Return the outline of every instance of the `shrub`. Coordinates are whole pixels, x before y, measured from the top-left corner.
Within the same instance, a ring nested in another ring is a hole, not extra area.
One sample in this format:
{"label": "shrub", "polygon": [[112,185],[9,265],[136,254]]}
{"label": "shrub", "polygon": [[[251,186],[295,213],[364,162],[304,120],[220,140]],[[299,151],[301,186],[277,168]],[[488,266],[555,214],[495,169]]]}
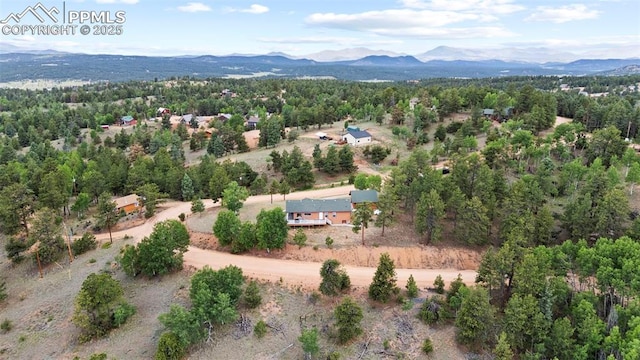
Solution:
{"label": "shrub", "polygon": [[250,281],[245,291],[244,298],[246,303],[248,307],[252,309],[257,307],[262,303],[262,298],[260,294],[260,290],[256,281]]}
{"label": "shrub", "polygon": [[127,303],[124,303],[115,309],[114,314],[114,326],[118,327],[125,323],[127,319],[134,315],[136,311],[135,307]]}
{"label": "shrub", "polygon": [[266,323],[262,320],[261,320],[255,325],[254,330],[254,335],[259,338],[263,338],[266,334],[267,332],[267,328]]}
{"label": "shrub", "polygon": [[299,246],[299,248],[302,248],[306,243],[307,237],[302,228],[299,228],[294,236],[293,240],[295,244]]}
{"label": "shrub", "polygon": [[183,213],[180,213],[178,217],[181,222],[184,222],[186,217],[187,216]]}
{"label": "shrub", "polygon": [[82,237],[73,241],[71,245],[71,248],[74,255],[77,256],[86,252],[90,250],[93,250],[97,248],[97,243],[94,235],[90,233],[85,232]]}
{"label": "shrub", "polygon": [[328,248],[332,248],[332,246],[334,242],[334,240],[329,236],[327,236],[325,240],[325,243]]}
{"label": "shrub", "polygon": [[0,325],[0,330],[4,333],[6,333],[12,330],[13,326],[12,322],[8,319],[4,319]]}
{"label": "shrub", "polygon": [[13,262],[11,263],[17,264],[21,262],[24,258],[23,252],[27,250],[32,244],[28,241],[11,237],[5,246],[5,250],[8,258]]}
{"label": "shrub", "polygon": [[197,213],[204,212],[205,208],[203,201],[201,199],[197,198],[192,201],[191,208],[191,212],[193,213]]}
{"label": "shrub", "polygon": [[410,275],[406,285],[407,295],[408,298],[416,298],[418,294],[418,288],[414,278],[413,279],[413,275]]}
{"label": "shrub", "polygon": [[443,304],[440,300],[435,297],[430,298],[432,299],[427,299],[422,305],[418,314],[418,318],[426,324],[431,325],[436,323],[441,320],[445,320],[446,316],[443,316],[445,311]]}
{"label": "shrub", "polygon": [[6,289],[6,281],[5,283],[4,281],[0,283],[0,302],[4,301],[8,296]]}
{"label": "shrub", "polygon": [[107,360],[107,354],[105,353],[93,353],[89,358],[89,360]]}
{"label": "shrub", "polygon": [[426,354],[430,354],[432,351],[433,353],[433,346],[432,342],[430,338],[426,338],[423,342],[421,349]]}
{"label": "shrub", "polygon": [[159,340],[158,345],[154,359],[157,360],[178,360],[183,358],[186,353],[186,349],[175,334],[171,332],[164,332],[161,336]]}
{"label": "shrub", "polygon": [[341,356],[339,352],[336,351],[332,351],[327,357],[328,360],[339,360]]}
{"label": "shrub", "polygon": [[435,280],[434,282],[434,286],[437,293],[440,294],[444,294],[445,291],[444,286],[445,288],[445,284],[441,276],[442,275],[438,275]]}
{"label": "shrub", "polygon": [[104,242],[106,243],[102,244],[101,248],[104,249],[109,249],[111,247],[111,243],[109,242]]}

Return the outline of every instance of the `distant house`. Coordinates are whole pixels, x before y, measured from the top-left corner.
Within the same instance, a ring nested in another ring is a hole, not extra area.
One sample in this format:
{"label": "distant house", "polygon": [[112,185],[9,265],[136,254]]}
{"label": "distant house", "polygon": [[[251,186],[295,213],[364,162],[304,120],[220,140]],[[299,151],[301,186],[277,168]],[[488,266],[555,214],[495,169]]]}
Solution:
{"label": "distant house", "polygon": [[118,198],[114,200],[116,204],[116,208],[119,212],[123,211],[127,214],[140,210],[141,207],[138,199],[138,195],[134,194],[131,194],[126,196]]}
{"label": "distant house", "polygon": [[126,126],[134,125],[138,122],[131,116],[128,115],[126,116],[121,117],[120,121],[121,125]]}
{"label": "distant house", "polygon": [[259,122],[260,122],[260,118],[257,116],[250,116],[248,120],[247,121],[247,127],[251,129],[256,129]]}
{"label": "distant house", "polygon": [[167,108],[161,107],[160,106],[157,110],[156,115],[160,117],[164,115],[171,115],[171,110]]}
{"label": "distant house", "polygon": [[225,122],[230,120],[232,116],[231,114],[225,113],[219,113],[216,118],[219,120],[224,123]]}
{"label": "distant house", "polygon": [[180,118],[180,122],[184,124],[189,124],[193,118],[193,114],[185,114]]}
{"label": "distant house", "polygon": [[349,145],[356,146],[364,144],[369,144],[372,140],[371,134],[366,131],[350,131],[343,135],[343,140],[347,142]]}
{"label": "distant house", "polygon": [[220,96],[225,97],[230,97],[234,98],[238,95],[236,93],[228,89],[224,89],[220,92]]}
{"label": "distant house", "polygon": [[508,120],[513,117],[514,113],[514,107],[507,107],[503,109],[502,116],[502,121],[504,121]]}
{"label": "distant house", "polygon": [[349,125],[346,130],[348,131],[346,132],[360,131],[362,130],[358,127],[353,125]]}
{"label": "distant house", "polygon": [[101,125],[101,127],[100,125],[101,129],[105,130],[109,130],[110,126],[108,125]]}
{"label": "distant house", "polygon": [[352,208],[351,203],[349,199],[304,199],[300,200],[287,200],[285,206],[286,218],[289,226],[304,226],[342,224],[350,224]]}
{"label": "distant house", "polygon": [[358,204],[363,203],[369,203],[374,204],[378,202],[378,191],[370,189],[368,190],[353,190],[348,194],[350,194],[352,207],[354,207]]}
{"label": "distant house", "polygon": [[488,118],[492,118],[494,114],[494,109],[485,108],[484,110],[483,108],[483,116],[487,117]]}

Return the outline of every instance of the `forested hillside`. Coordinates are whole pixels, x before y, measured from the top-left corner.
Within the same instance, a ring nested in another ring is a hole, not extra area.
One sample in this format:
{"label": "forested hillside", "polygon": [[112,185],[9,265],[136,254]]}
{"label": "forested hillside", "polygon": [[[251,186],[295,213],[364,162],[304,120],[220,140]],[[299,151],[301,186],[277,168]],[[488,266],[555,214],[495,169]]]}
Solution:
{"label": "forested hillside", "polygon": [[[359,218],[363,230],[370,222],[393,233],[395,225],[415,228],[415,243],[473,247],[485,251],[475,287],[454,284],[445,295],[435,295],[425,301],[420,318],[430,325],[453,323],[457,327],[459,343],[474,351],[492,354],[501,359],[640,359],[640,200],[636,187],[640,182],[640,158],[634,144],[640,128],[640,76],[559,78],[549,77],[464,80],[446,79],[390,84],[333,81],[279,80],[172,79],[168,81],[108,83],[42,90],[0,89],[0,230],[7,236],[5,251],[16,263],[37,253],[39,263],[50,264],[64,256],[62,218],[90,219],[92,225],[76,231],[100,231],[119,221],[109,206],[111,197],[136,193],[150,218],[159,199],[219,201],[228,189],[246,188],[246,194],[286,194],[292,190],[307,189],[343,173],[353,183],[357,178],[357,160],[375,164],[384,181],[371,187],[381,190],[376,217]],[[325,154],[302,148],[297,136],[343,121],[391,130],[394,141],[361,148],[329,148]],[[248,162],[231,160],[234,155],[266,149],[265,168],[252,168]],[[248,118],[259,118],[258,150],[248,145],[244,134],[251,129]],[[192,120],[180,122],[158,112],[159,108],[168,108],[175,117],[191,113]],[[137,119],[137,125],[117,126],[125,115]],[[203,152],[203,156],[189,160],[188,153]],[[197,122],[197,117],[211,118],[205,126]],[[254,241],[235,253],[258,246]],[[282,149],[285,142],[295,146],[289,151]],[[573,120],[557,122],[557,116]]]}

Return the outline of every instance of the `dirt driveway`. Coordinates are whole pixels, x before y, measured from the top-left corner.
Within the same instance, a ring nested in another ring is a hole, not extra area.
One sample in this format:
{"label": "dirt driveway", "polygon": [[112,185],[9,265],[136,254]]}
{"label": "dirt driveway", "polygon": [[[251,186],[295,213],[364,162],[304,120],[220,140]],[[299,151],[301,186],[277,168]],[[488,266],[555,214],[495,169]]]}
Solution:
{"label": "dirt driveway", "polygon": [[[235,265],[243,269],[244,273],[253,278],[275,282],[280,281],[289,285],[300,286],[307,288],[317,288],[320,280],[319,271],[321,262],[307,262],[281,259],[261,258],[251,256],[237,255],[211,250],[206,250],[194,247],[189,247],[189,251],[184,254],[185,265],[200,268],[207,266],[216,269],[231,265]],[[398,284],[404,284],[411,273],[420,287],[431,286],[437,275],[441,275],[447,284],[460,274],[465,283],[470,284],[475,282],[476,272],[471,270],[445,269],[397,269]],[[176,219],[180,213],[190,214],[190,202],[169,202],[161,205],[161,212],[149,219],[142,225],[113,233],[113,238],[120,238],[128,235],[139,241],[145,236],[150,234],[155,223],[169,219]],[[320,198],[347,196],[350,190],[354,189],[353,185],[290,193],[286,199]],[[370,283],[375,271],[374,267],[345,266],[354,287],[365,287]],[[270,203],[270,195],[250,196],[244,204]],[[215,204],[211,200],[204,200],[205,208],[219,206],[219,202]],[[107,239],[109,234],[100,234],[97,239]]]}

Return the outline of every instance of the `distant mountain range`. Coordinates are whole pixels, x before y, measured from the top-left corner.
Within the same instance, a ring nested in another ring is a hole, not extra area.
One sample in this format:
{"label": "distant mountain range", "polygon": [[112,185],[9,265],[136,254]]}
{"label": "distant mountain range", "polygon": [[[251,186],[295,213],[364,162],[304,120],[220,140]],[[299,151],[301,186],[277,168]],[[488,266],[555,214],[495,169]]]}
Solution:
{"label": "distant mountain range", "polygon": [[[469,50],[440,47],[416,56],[398,55],[382,52],[351,59],[318,62],[318,58],[329,58],[330,54],[316,54],[315,59],[298,58],[279,53],[265,55],[193,56],[145,56],[99,55],[64,53],[51,50],[20,52],[3,44],[0,48],[0,82],[19,81],[41,79],[68,80],[103,80],[116,81],[161,79],[176,76],[244,78],[243,77],[330,78],[365,81],[392,81],[439,77],[462,77],[473,78],[524,75],[528,76],[545,75],[592,75],[596,74],[619,75],[638,73],[640,58],[626,59],[584,59],[568,62],[547,62],[541,63],[499,59],[497,55],[493,58],[486,58],[486,54],[477,54],[477,59],[466,59],[474,56]],[[349,52],[345,50],[345,57],[355,56],[359,53],[367,53],[368,49],[361,48]]]}

